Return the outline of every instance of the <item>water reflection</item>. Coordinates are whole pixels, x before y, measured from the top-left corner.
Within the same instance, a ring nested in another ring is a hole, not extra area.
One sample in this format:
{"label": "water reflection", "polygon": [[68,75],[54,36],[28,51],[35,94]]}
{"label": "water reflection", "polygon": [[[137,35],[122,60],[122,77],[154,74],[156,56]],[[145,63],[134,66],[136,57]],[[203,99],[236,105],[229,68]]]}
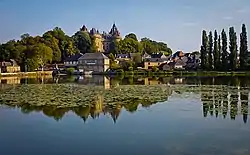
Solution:
{"label": "water reflection", "polygon": [[[160,84],[175,85],[195,86],[199,88],[194,90],[190,89],[179,89],[182,87],[172,87],[167,96],[171,96],[173,92],[180,94],[187,92],[192,92],[195,94],[200,94],[203,112],[204,117],[217,117],[221,116],[225,119],[235,120],[237,116],[242,116],[243,123],[247,123],[249,111],[249,90],[250,82],[247,77],[158,77],[142,78],[138,77],[136,78],[130,77],[126,78],[122,77],[89,76],[73,76],[71,77],[58,77],[50,78],[52,77],[29,78],[2,78],[0,85],[2,89],[7,86],[11,85],[28,84],[42,84],[65,83],[76,83],[80,85],[94,85],[103,86],[104,89],[113,89],[119,87],[119,85],[162,85]],[[98,93],[92,104],[73,108],[59,108],[55,106],[31,106],[28,104],[23,104],[19,107],[23,113],[27,114],[31,112],[41,112],[45,115],[53,118],[58,121],[62,119],[67,112],[73,112],[78,116],[82,118],[85,123],[89,118],[98,119],[100,115],[110,115],[115,123],[123,109],[132,113],[136,112],[139,106],[148,107],[157,103],[151,102],[140,102],[133,100],[128,103],[105,104],[104,103],[104,97]],[[168,99],[166,98],[166,104]]]}
{"label": "water reflection", "polygon": [[209,89],[211,90],[204,88],[203,90],[201,87],[201,100],[203,104],[203,111],[204,117],[207,117],[209,112],[210,116],[214,116],[217,118],[220,113],[223,117],[225,119],[230,116],[231,120],[235,120],[237,115],[242,115],[243,123],[247,123],[249,103],[249,91],[245,90],[241,91],[239,86],[237,89],[236,87],[232,88],[225,89],[225,87],[220,88],[222,89]]}

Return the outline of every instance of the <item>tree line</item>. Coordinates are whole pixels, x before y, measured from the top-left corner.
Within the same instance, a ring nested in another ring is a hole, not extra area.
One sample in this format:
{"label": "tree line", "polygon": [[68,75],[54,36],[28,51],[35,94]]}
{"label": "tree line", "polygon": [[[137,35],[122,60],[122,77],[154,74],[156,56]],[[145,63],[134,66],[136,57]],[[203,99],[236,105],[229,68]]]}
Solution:
{"label": "tree line", "polygon": [[[11,40],[7,42],[0,45],[0,61],[7,61],[10,59],[15,59],[20,66],[22,71],[32,71],[49,63],[53,64],[56,63],[61,63],[68,57],[77,53],[82,53],[97,52],[97,48],[94,41],[95,38],[87,32],[79,30],[74,35],[70,36],[66,35],[64,31],[61,28],[57,27],[52,30],[47,31],[41,36],[31,36],[28,34],[22,34],[20,40]],[[136,35],[131,33],[127,35],[126,34],[125,38],[118,42],[114,41],[110,44],[110,53],[114,54],[121,53],[149,53],[162,51],[166,54],[171,54],[172,52],[170,48],[165,43],[153,41],[148,38],[144,38],[139,41]]]}
{"label": "tree line", "polygon": [[212,31],[210,31],[208,35],[205,29],[202,32],[202,43],[200,51],[201,57],[200,55],[201,61],[201,69],[211,71],[213,70],[218,71],[228,71],[245,70],[249,69],[250,61],[248,57],[250,56],[248,53],[247,28],[246,30],[246,24],[242,24],[242,28],[240,36],[240,44],[239,51],[238,53],[237,36],[234,27],[230,27],[229,30],[229,38],[228,40],[227,35],[224,29],[222,31],[220,35],[219,36],[216,30],[214,31],[214,35]]}

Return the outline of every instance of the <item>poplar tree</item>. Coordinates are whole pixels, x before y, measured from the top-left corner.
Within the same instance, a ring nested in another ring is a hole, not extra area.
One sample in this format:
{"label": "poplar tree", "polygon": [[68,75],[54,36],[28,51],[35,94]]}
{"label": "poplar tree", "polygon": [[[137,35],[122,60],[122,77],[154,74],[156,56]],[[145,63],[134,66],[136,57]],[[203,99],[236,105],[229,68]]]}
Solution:
{"label": "poplar tree", "polygon": [[227,35],[224,29],[223,29],[221,33],[222,46],[221,51],[222,51],[221,56],[221,68],[223,71],[227,71],[228,69],[228,59],[229,55],[227,49]]}
{"label": "poplar tree", "polygon": [[214,36],[214,47],[213,51],[214,63],[214,69],[217,70],[218,70],[220,66],[218,65],[220,65],[219,62],[220,59],[219,56],[218,41],[218,35],[216,30],[215,29]]}
{"label": "poplar tree", "polygon": [[237,38],[236,33],[234,29],[234,27],[230,27],[229,30],[229,44],[230,56],[229,61],[230,59],[230,69],[234,71],[235,69],[236,71],[237,65]]}
{"label": "poplar tree", "polygon": [[208,37],[209,39],[208,54],[208,66],[209,70],[212,70],[213,68],[213,55],[212,57],[213,51],[213,36],[211,30]]}
{"label": "poplar tree", "polygon": [[246,70],[248,64],[247,63],[248,59],[247,61],[248,57],[248,45],[247,36],[247,32],[245,24],[243,24],[242,27],[242,31],[240,35],[240,56],[239,54],[240,60],[240,69],[242,70]]}
{"label": "poplar tree", "polygon": [[201,67],[203,70],[207,69],[208,60],[207,57],[208,52],[207,54],[208,48],[208,39],[207,34],[205,30],[203,30],[202,33],[202,43],[200,52],[201,54]]}
{"label": "poplar tree", "polygon": [[218,63],[218,67],[219,65],[218,70],[221,70],[222,66],[220,65],[222,65],[221,56],[222,52],[221,41],[221,37],[219,34],[218,43],[218,60],[219,58]]}

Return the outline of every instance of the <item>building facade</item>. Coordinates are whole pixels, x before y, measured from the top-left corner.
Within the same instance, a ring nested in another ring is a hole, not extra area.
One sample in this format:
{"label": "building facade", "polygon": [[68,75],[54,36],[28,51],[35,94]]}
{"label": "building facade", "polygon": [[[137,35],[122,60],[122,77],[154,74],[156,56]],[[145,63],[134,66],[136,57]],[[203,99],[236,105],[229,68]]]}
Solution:
{"label": "building facade", "polygon": [[76,68],[78,64],[78,59],[82,56],[84,55],[82,53],[78,53],[78,54],[73,55],[69,57],[64,60],[64,65],[66,68],[70,68],[71,67]]}
{"label": "building facade", "polygon": [[0,62],[0,67],[1,69],[0,68],[1,73],[16,73],[21,71],[20,67],[16,62],[14,59],[9,59],[11,60],[7,61]]}
{"label": "building facade", "polygon": [[120,33],[118,29],[114,23],[109,33],[104,32],[101,34],[97,29],[93,28],[89,31],[89,32],[88,31],[85,25],[81,28],[81,31],[88,32],[89,33],[89,35],[93,38],[93,42],[94,42],[98,52],[110,52],[111,48],[112,48],[112,44],[115,42],[119,42],[122,38]]}
{"label": "building facade", "polygon": [[107,71],[110,66],[110,59],[102,53],[98,52],[96,53],[87,53],[83,55],[83,56],[78,59],[78,68],[80,72],[87,72],[102,73],[106,71]]}

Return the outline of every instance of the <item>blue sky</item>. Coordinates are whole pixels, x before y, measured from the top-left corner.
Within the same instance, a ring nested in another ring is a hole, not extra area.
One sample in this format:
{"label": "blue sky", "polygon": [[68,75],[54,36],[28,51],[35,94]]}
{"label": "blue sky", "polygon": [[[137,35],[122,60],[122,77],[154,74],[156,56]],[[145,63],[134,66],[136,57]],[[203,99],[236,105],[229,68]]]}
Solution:
{"label": "blue sky", "polygon": [[212,31],[216,29],[220,32],[222,28],[228,29],[230,26],[234,26],[239,36],[242,22],[250,27],[250,0],[162,0],[86,0],[0,0],[0,17],[1,21],[0,28],[0,42],[5,42],[11,39],[18,39],[21,34],[28,33],[32,35],[40,35],[44,32],[57,26],[62,28],[70,37],[73,34],[84,24],[89,28],[95,27],[101,31],[109,31],[114,21],[123,36],[131,32],[136,33],[139,38],[144,37],[148,37],[154,40],[166,42],[174,51],[181,50],[188,52],[199,50],[201,39],[201,31],[204,29]]}

